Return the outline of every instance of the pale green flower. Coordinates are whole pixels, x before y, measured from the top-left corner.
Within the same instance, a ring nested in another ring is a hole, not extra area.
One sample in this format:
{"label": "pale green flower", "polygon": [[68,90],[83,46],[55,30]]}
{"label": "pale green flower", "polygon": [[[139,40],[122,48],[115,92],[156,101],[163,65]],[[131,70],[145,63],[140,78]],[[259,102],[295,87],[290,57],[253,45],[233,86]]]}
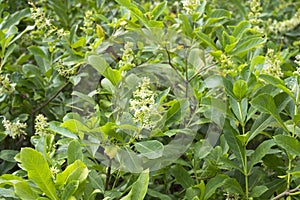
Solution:
{"label": "pale green flower", "polygon": [[12,122],[8,120],[4,119],[2,122],[3,125],[5,129],[5,133],[14,139],[23,135],[24,136],[28,134],[23,130],[27,127],[27,124],[25,123],[20,123],[19,119],[17,122]]}
{"label": "pale green flower", "polygon": [[48,133],[49,132],[45,129],[48,128],[49,124],[48,125],[47,119],[44,115],[40,114],[37,117],[36,115],[35,122],[35,134],[38,135],[44,135]]}
{"label": "pale green flower", "polygon": [[133,112],[133,116],[134,122],[139,124],[141,128],[152,129],[155,125],[156,124],[152,122],[151,117],[158,112],[156,111],[155,106],[155,96],[156,96],[154,92],[150,90],[150,79],[146,77],[144,77],[141,82],[133,93],[133,98],[129,100],[130,106],[129,110]]}
{"label": "pale green flower", "polygon": [[268,49],[267,53],[265,57],[265,61],[264,66],[262,71],[263,73],[272,75],[278,78],[279,78],[284,75],[283,74],[280,67],[281,63],[280,56],[277,54],[275,54],[273,49]]}
{"label": "pale green flower", "polygon": [[7,74],[6,76],[0,75],[0,96],[1,94],[5,94],[9,95],[12,94],[15,90],[16,83],[12,83],[9,78]]}

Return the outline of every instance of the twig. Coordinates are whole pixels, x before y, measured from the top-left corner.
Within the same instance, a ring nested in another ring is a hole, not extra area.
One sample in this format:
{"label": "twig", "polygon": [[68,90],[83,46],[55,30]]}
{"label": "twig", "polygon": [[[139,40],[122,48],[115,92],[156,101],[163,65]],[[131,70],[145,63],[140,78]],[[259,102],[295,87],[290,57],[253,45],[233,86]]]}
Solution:
{"label": "twig", "polygon": [[182,79],[184,79],[180,73],[178,71],[171,61],[171,58],[170,53],[167,48],[166,46],[165,49],[167,53],[168,59],[168,63],[175,71]]}
{"label": "twig", "polygon": [[106,175],[105,190],[108,190],[109,189],[109,185],[111,174],[111,159],[107,156],[109,160],[109,162]]}
{"label": "twig", "polygon": [[39,111],[49,104],[52,100],[56,98],[59,94],[69,83],[70,82],[66,82],[57,92],[46,101],[45,102],[41,104],[42,105],[32,111],[32,113],[35,113]]}
{"label": "twig", "polygon": [[200,69],[187,81],[190,82],[191,81],[200,73],[213,67],[218,63],[214,63],[202,69]]}
{"label": "twig", "polygon": [[288,196],[292,193],[300,191],[300,188],[299,187],[295,188],[291,190],[287,190],[278,195],[271,200],[279,200],[279,199],[284,197],[287,196]]}
{"label": "twig", "polygon": [[31,119],[32,125],[31,130],[32,128],[32,133],[36,132],[35,131],[34,126],[35,114],[45,107],[46,106],[59,95],[60,91],[61,93],[62,91],[69,83],[69,81],[68,81],[60,88],[59,89],[59,90],[47,100],[43,103],[37,108],[32,111],[31,114]]}

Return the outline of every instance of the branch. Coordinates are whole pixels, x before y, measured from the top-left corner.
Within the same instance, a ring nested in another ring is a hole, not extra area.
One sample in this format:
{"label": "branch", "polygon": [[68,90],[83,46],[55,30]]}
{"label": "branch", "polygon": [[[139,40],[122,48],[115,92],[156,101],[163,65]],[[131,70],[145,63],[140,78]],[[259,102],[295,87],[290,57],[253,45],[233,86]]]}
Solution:
{"label": "branch", "polygon": [[279,199],[284,197],[287,196],[288,196],[292,193],[300,191],[300,188],[299,187],[295,188],[291,190],[287,190],[278,195],[271,200],[279,200]]}
{"label": "branch", "polygon": [[61,91],[62,93],[62,91],[69,83],[69,81],[67,81],[57,92],[46,101],[39,106],[38,108],[34,109],[31,113],[31,121],[32,125],[31,129],[32,131],[32,135],[35,131],[34,124],[35,117],[35,114],[45,107],[46,106],[54,99],[58,96]]}
{"label": "branch", "polygon": [[167,53],[168,59],[168,63],[175,71],[184,81],[184,78],[182,76],[178,71],[171,61],[171,58],[170,53],[167,48],[168,47],[164,47]]}
{"label": "branch", "polygon": [[45,102],[41,104],[42,105],[32,111],[33,114],[39,111],[49,104],[50,102],[58,96],[61,91],[62,93],[62,91],[69,83],[70,82],[66,82],[57,92],[46,101]]}
{"label": "branch", "polygon": [[200,69],[187,81],[190,82],[191,81],[200,73],[213,67],[218,63],[214,63],[202,69]]}

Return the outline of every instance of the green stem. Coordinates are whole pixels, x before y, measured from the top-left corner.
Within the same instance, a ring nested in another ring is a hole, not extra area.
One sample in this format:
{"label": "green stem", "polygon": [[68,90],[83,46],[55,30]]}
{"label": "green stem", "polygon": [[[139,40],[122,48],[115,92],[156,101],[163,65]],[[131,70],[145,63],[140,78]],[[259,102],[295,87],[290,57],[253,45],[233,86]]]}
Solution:
{"label": "green stem", "polygon": [[292,158],[291,160],[290,156],[288,156],[289,158],[288,172],[287,175],[287,190],[291,189],[290,188],[291,180],[291,176],[290,171],[292,167]]}
{"label": "green stem", "polygon": [[248,177],[249,173],[248,173],[247,158],[246,149],[246,145],[244,145],[245,150],[244,161],[245,161],[244,165],[244,169],[245,183],[245,195],[247,200],[248,200],[249,196],[249,182]]}

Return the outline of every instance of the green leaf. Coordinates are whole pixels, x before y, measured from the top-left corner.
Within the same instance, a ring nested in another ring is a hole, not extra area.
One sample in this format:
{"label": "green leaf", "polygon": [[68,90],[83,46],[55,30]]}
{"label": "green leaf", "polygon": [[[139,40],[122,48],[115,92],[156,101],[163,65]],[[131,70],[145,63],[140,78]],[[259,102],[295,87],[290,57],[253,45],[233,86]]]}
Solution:
{"label": "green leaf", "polygon": [[267,140],[265,141],[259,145],[250,157],[250,161],[249,170],[248,172],[250,173],[254,165],[261,161],[261,160],[269,151],[275,144],[273,140]]}
{"label": "green leaf", "polygon": [[75,49],[75,48],[82,47],[86,44],[86,38],[84,37],[80,37],[82,38],[79,38],[76,42],[71,45],[71,47]]}
{"label": "green leaf", "polygon": [[60,125],[60,126],[64,128],[66,128],[72,132],[74,133],[85,132],[89,132],[90,130],[90,129],[79,121],[75,119],[70,119],[65,121]]}
{"label": "green leaf", "polygon": [[206,187],[205,191],[204,200],[207,200],[211,198],[211,197],[219,187],[223,186],[223,185],[227,178],[228,180],[228,176],[221,174],[220,174],[216,176],[215,177],[210,179],[207,183],[205,189]]}
{"label": "green leaf", "polygon": [[268,191],[268,187],[267,187],[263,185],[259,186],[255,186],[252,190],[250,196],[255,198],[259,198],[261,195],[267,191]]}
{"label": "green leaf", "polygon": [[214,50],[215,50],[215,51],[219,49],[217,47],[211,38],[207,35],[205,33],[199,32],[197,34],[200,40],[204,43],[209,46]]}
{"label": "green leaf", "polygon": [[246,96],[248,89],[247,82],[243,80],[238,80],[234,83],[233,87],[233,91],[234,95],[239,99],[237,100],[241,100]]}
{"label": "green leaf", "polygon": [[76,91],[73,91],[72,94],[73,95],[78,97],[84,101],[92,105],[96,105],[96,103],[94,99],[90,96],[86,94]]}
{"label": "green leaf", "polygon": [[250,70],[253,71],[255,66],[257,65],[261,65],[264,64],[265,60],[265,57],[263,56],[258,56],[254,57],[251,61]]}
{"label": "green leaf", "polygon": [[144,156],[150,159],[155,159],[161,157],[163,154],[164,147],[162,143],[156,140],[151,140],[147,141],[144,141],[135,143],[135,147],[137,151],[138,151]]}
{"label": "green leaf", "polygon": [[284,135],[276,135],[275,137],[274,135],[274,140],[278,146],[279,146],[285,150],[286,150],[287,153],[294,156],[299,156],[300,154],[300,141],[295,138],[290,136]]}
{"label": "green leaf", "polygon": [[179,14],[179,19],[181,20],[182,24],[182,29],[187,36],[191,37],[193,32],[193,30],[189,21],[188,16],[183,14]]}
{"label": "green leaf", "polygon": [[32,188],[28,183],[27,181],[23,181],[16,183],[14,186],[15,192],[17,196],[23,200],[30,200],[37,199],[39,196],[36,192],[32,190]]}
{"label": "green leaf", "polygon": [[88,177],[88,181],[92,184],[93,188],[97,188],[97,189],[101,190],[102,194],[104,191],[104,187],[103,182],[101,176],[101,175],[99,172],[98,174],[96,170],[91,170]]}
{"label": "green leaf", "polygon": [[70,197],[75,193],[79,186],[79,181],[77,180],[73,180],[69,182],[64,189],[61,197],[61,200],[70,200]]}
{"label": "green leaf", "polygon": [[120,70],[110,68],[112,67],[107,67],[105,71],[104,71],[102,75],[109,80],[110,80],[110,81],[113,85],[117,85],[122,79],[122,71]]}
{"label": "green leaf", "polygon": [[55,122],[53,121],[49,123],[49,129],[54,132],[59,134],[68,138],[77,139],[79,138],[73,133],[67,129],[65,128],[60,127],[60,123],[59,122]]}
{"label": "green leaf", "polygon": [[168,110],[166,114],[167,115],[165,125],[168,125],[175,122],[179,121],[181,119],[184,109],[183,109],[186,105],[187,103],[188,102],[183,100],[181,101],[174,100],[174,101],[168,103],[172,106],[168,109]]}
{"label": "green leaf", "polygon": [[103,74],[105,71],[109,66],[108,64],[102,56],[98,55],[90,55],[89,57],[88,55],[87,63],[91,65],[94,68],[101,74]]}
{"label": "green leaf", "polygon": [[4,150],[0,151],[0,159],[10,162],[15,162],[17,161],[13,158],[15,157],[17,153],[19,153],[18,151],[12,150]]}
{"label": "green leaf", "polygon": [[45,159],[42,155],[42,154],[31,148],[23,148],[20,153],[20,157],[21,163],[24,168],[28,173],[28,175],[29,179],[33,181],[49,198],[53,200],[57,200],[59,199],[56,193],[56,191],[53,180],[52,179],[50,169]]}
{"label": "green leaf", "polygon": [[243,190],[241,186],[235,178],[229,178],[225,180],[223,185],[224,189],[224,191],[225,191],[229,193],[235,194],[239,194],[243,196],[244,193]]}
{"label": "green leaf", "polygon": [[246,165],[245,160],[245,149],[242,144],[240,140],[236,137],[239,135],[237,131],[231,126],[229,121],[227,120],[226,120],[224,128],[224,135],[226,140],[228,144],[230,149],[236,157],[240,163],[244,166]]}
{"label": "green leaf", "polygon": [[251,49],[255,48],[264,43],[265,43],[266,39],[259,37],[256,37],[252,38],[247,38],[243,40],[240,41],[230,53],[233,55],[235,55],[239,54],[244,53],[251,50]]}
{"label": "green leaf", "polygon": [[180,165],[177,165],[172,168],[171,167],[171,172],[173,176],[174,176],[176,180],[182,187],[186,189],[194,185],[194,180],[192,179],[190,174]]}
{"label": "green leaf", "polygon": [[155,6],[156,7],[152,10],[151,14],[153,18],[153,20],[157,20],[159,16],[163,13],[166,8],[167,4],[167,1],[163,1],[165,2],[162,2]]}
{"label": "green leaf", "polygon": [[83,161],[83,155],[80,143],[76,140],[73,140],[73,141],[69,143],[67,151],[67,159],[68,165],[72,164],[73,163],[77,160],[79,160]]}
{"label": "green leaf", "polygon": [[282,121],[278,113],[277,108],[275,104],[274,100],[272,96],[268,94],[260,94],[251,101],[252,106],[256,108],[257,110],[270,114],[284,129],[288,134],[289,132],[288,130]]}
{"label": "green leaf", "polygon": [[168,200],[172,200],[172,199],[169,195],[163,194],[157,191],[153,190],[149,188],[147,192],[147,196],[148,195],[155,198],[159,199]]}
{"label": "green leaf", "polygon": [[47,58],[47,55],[46,54],[40,47],[36,46],[32,46],[28,47],[28,49],[31,54],[35,56],[38,56],[42,58]]}
{"label": "green leaf", "polygon": [[266,114],[262,114],[256,119],[251,127],[250,131],[250,135],[247,141],[247,144],[254,138],[264,130],[271,125],[271,124],[274,120],[271,115]]}
{"label": "green leaf", "polygon": [[240,22],[239,23],[235,28],[232,34],[235,38],[241,38],[247,29],[251,27],[251,23],[248,21],[244,20]]}
{"label": "green leaf", "polygon": [[0,197],[10,198],[14,198],[15,200],[16,197],[13,190],[12,189],[0,188]]}
{"label": "green leaf", "polygon": [[8,29],[9,28],[13,26],[14,25],[18,25],[21,19],[22,19],[30,15],[30,13],[31,13],[29,8],[25,8],[25,9],[18,11],[13,14],[9,16],[0,23],[0,30]]}
{"label": "green leaf", "polygon": [[87,177],[89,172],[87,167],[86,166],[82,161],[78,160],[75,161],[75,162],[70,165],[62,172],[56,175],[56,181],[55,185],[60,188],[64,185],[66,185],[72,181],[74,180],[78,180],[80,184],[81,183],[86,180]]}
{"label": "green leaf", "polygon": [[296,99],[294,95],[285,85],[284,81],[282,81],[282,80],[275,77],[271,75],[266,74],[262,74],[258,77],[261,79],[262,79],[267,82],[282,90],[290,96],[294,101],[295,103],[296,101]]}
{"label": "green leaf", "polygon": [[148,169],[146,170],[145,170],[141,173],[136,182],[134,182],[131,189],[129,193],[120,200],[143,200],[146,195],[148,187],[149,177],[149,169]]}

